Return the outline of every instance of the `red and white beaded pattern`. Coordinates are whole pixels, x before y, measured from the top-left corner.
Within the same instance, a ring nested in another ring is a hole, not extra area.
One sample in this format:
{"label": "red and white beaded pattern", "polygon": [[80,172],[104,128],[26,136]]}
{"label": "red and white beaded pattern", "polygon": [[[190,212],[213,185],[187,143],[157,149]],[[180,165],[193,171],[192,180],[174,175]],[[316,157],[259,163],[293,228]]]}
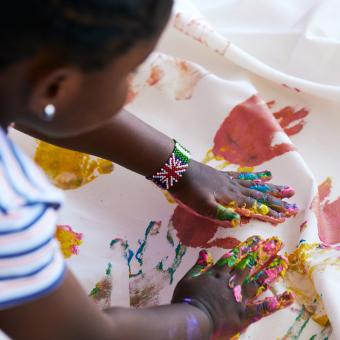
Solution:
{"label": "red and white beaded pattern", "polygon": [[155,174],[149,178],[151,180],[157,185],[163,189],[168,190],[176,183],[177,183],[186,171],[189,165],[190,153],[178,143],[176,141],[174,150],[169,159],[161,169]]}

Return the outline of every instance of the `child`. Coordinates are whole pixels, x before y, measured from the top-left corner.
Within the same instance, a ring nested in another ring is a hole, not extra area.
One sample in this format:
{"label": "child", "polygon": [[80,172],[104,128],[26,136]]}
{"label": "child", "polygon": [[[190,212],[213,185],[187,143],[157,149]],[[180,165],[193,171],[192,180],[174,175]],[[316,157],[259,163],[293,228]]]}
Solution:
{"label": "child", "polygon": [[[252,209],[266,201],[267,217],[275,223],[291,214],[291,207],[286,203],[258,190],[258,180],[269,176],[267,172],[252,175],[223,173],[190,159],[190,153],[179,144],[126,112],[118,113],[125,102],[129,76],[154,48],[170,16],[172,0],[34,0],[28,1],[14,0],[0,3],[1,28],[0,79],[1,92],[0,135],[0,328],[15,339],[208,339],[214,331],[229,337],[245,328],[251,323],[289,304],[292,297],[284,293],[272,301],[249,305],[234,288],[240,287],[249,270],[240,269],[233,273],[223,261],[214,266],[203,252],[193,269],[176,287],[172,304],[138,311],[128,309],[114,308],[103,313],[92,303],[66,267],[54,239],[56,215],[62,200],[61,194],[49,184],[33,163],[9,140],[4,131],[13,121],[18,128],[48,141],[109,159],[145,176],[164,189],[169,190],[178,201],[202,215],[236,224],[245,208]],[[248,298],[256,297],[260,283],[254,281],[245,288],[243,295]],[[267,185],[276,196],[291,196],[292,192],[283,187]],[[224,207],[229,204],[241,210]]]}

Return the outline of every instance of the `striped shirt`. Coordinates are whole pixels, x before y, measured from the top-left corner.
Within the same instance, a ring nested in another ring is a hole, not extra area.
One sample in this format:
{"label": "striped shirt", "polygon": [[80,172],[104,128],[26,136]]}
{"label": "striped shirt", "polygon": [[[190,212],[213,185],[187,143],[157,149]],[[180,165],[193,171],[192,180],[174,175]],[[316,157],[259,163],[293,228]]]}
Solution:
{"label": "striped shirt", "polygon": [[56,226],[57,211],[62,201],[62,193],[51,185],[37,166],[12,143],[0,127],[0,310],[18,305],[38,298],[54,290],[62,282],[65,268],[64,261],[57,242],[54,238]]}

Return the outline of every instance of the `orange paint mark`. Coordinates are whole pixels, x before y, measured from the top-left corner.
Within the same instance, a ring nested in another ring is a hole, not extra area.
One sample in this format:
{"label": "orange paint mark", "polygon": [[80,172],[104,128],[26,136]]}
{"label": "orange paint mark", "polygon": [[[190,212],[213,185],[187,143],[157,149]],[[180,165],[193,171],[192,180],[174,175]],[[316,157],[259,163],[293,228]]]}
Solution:
{"label": "orange paint mark", "polygon": [[187,100],[191,98],[193,94],[194,90],[198,83],[206,74],[205,72],[184,60],[178,59],[176,61],[176,66],[179,72],[179,85],[176,91],[175,96],[175,100]]}
{"label": "orange paint mark", "polygon": [[[305,122],[304,118],[308,116],[309,112],[306,108],[303,108],[299,110],[295,111],[294,107],[288,106],[287,106],[282,109],[281,110],[274,113],[273,114],[274,116],[278,121],[281,126],[284,130],[287,135],[290,136],[294,135],[300,132],[303,128],[305,124]],[[296,124],[292,126],[291,124],[296,122]]]}
{"label": "orange paint mark", "polygon": [[318,193],[314,199],[312,204],[312,208],[316,215],[317,216],[319,236],[322,241],[327,244],[331,244],[340,243],[340,198],[338,198],[334,201],[329,201],[329,196],[331,192],[332,186],[332,180],[328,177],[318,188]]}
{"label": "orange paint mark", "polygon": [[149,86],[153,86],[157,84],[164,76],[164,71],[157,65],[156,65],[151,68],[150,75],[147,81],[147,83]]}
{"label": "orange paint mark", "polygon": [[220,238],[210,241],[215,235],[220,224],[217,223],[202,216],[197,215],[182,207],[178,206],[175,210],[171,220],[177,232],[177,236],[182,243],[186,246],[194,247],[209,248],[214,246],[229,249],[239,244],[240,241],[232,237]]}
{"label": "orange paint mark", "polygon": [[272,100],[266,103],[266,104],[269,109],[271,109],[274,105],[275,107],[276,101],[275,100]]}
{"label": "orange paint mark", "polygon": [[281,131],[280,126],[271,113],[265,104],[258,96],[255,95],[235,107],[224,121],[215,136],[214,141],[213,153],[216,157],[220,157],[229,162],[235,164],[242,166],[257,166],[276,157],[288,152],[294,150],[294,146],[286,143],[277,144],[272,147],[272,143],[275,133]]}

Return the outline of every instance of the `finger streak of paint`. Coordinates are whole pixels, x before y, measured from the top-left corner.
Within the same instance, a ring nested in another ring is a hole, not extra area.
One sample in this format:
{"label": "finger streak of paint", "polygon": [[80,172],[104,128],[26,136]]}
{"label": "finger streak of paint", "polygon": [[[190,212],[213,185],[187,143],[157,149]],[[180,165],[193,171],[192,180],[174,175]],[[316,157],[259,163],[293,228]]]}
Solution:
{"label": "finger streak of paint", "polygon": [[110,174],[113,170],[113,163],[104,159],[96,158],[86,154],[62,148],[40,141],[39,140],[35,155],[34,160],[45,172],[57,187],[65,190],[70,189],[75,189],[84,185],[92,181],[100,175],[105,174]]}
{"label": "finger streak of paint", "polygon": [[[273,112],[274,117],[278,120],[281,126],[289,137],[296,134],[300,132],[303,128],[305,124],[305,120],[303,118],[307,117],[309,113],[309,111],[305,108],[303,108],[297,111],[292,107],[291,106],[287,106],[282,109],[281,110],[274,113]],[[296,124],[292,126],[290,125],[295,122],[296,122]]]}
{"label": "finger streak of paint", "polygon": [[224,121],[215,136],[214,141],[213,153],[216,157],[220,157],[229,162],[235,164],[242,166],[256,166],[261,164],[266,161],[270,160],[287,152],[294,150],[293,144],[284,143],[273,145],[272,144],[275,133],[281,131],[281,127],[274,118],[265,104],[260,98],[255,95],[233,108],[228,116]]}

